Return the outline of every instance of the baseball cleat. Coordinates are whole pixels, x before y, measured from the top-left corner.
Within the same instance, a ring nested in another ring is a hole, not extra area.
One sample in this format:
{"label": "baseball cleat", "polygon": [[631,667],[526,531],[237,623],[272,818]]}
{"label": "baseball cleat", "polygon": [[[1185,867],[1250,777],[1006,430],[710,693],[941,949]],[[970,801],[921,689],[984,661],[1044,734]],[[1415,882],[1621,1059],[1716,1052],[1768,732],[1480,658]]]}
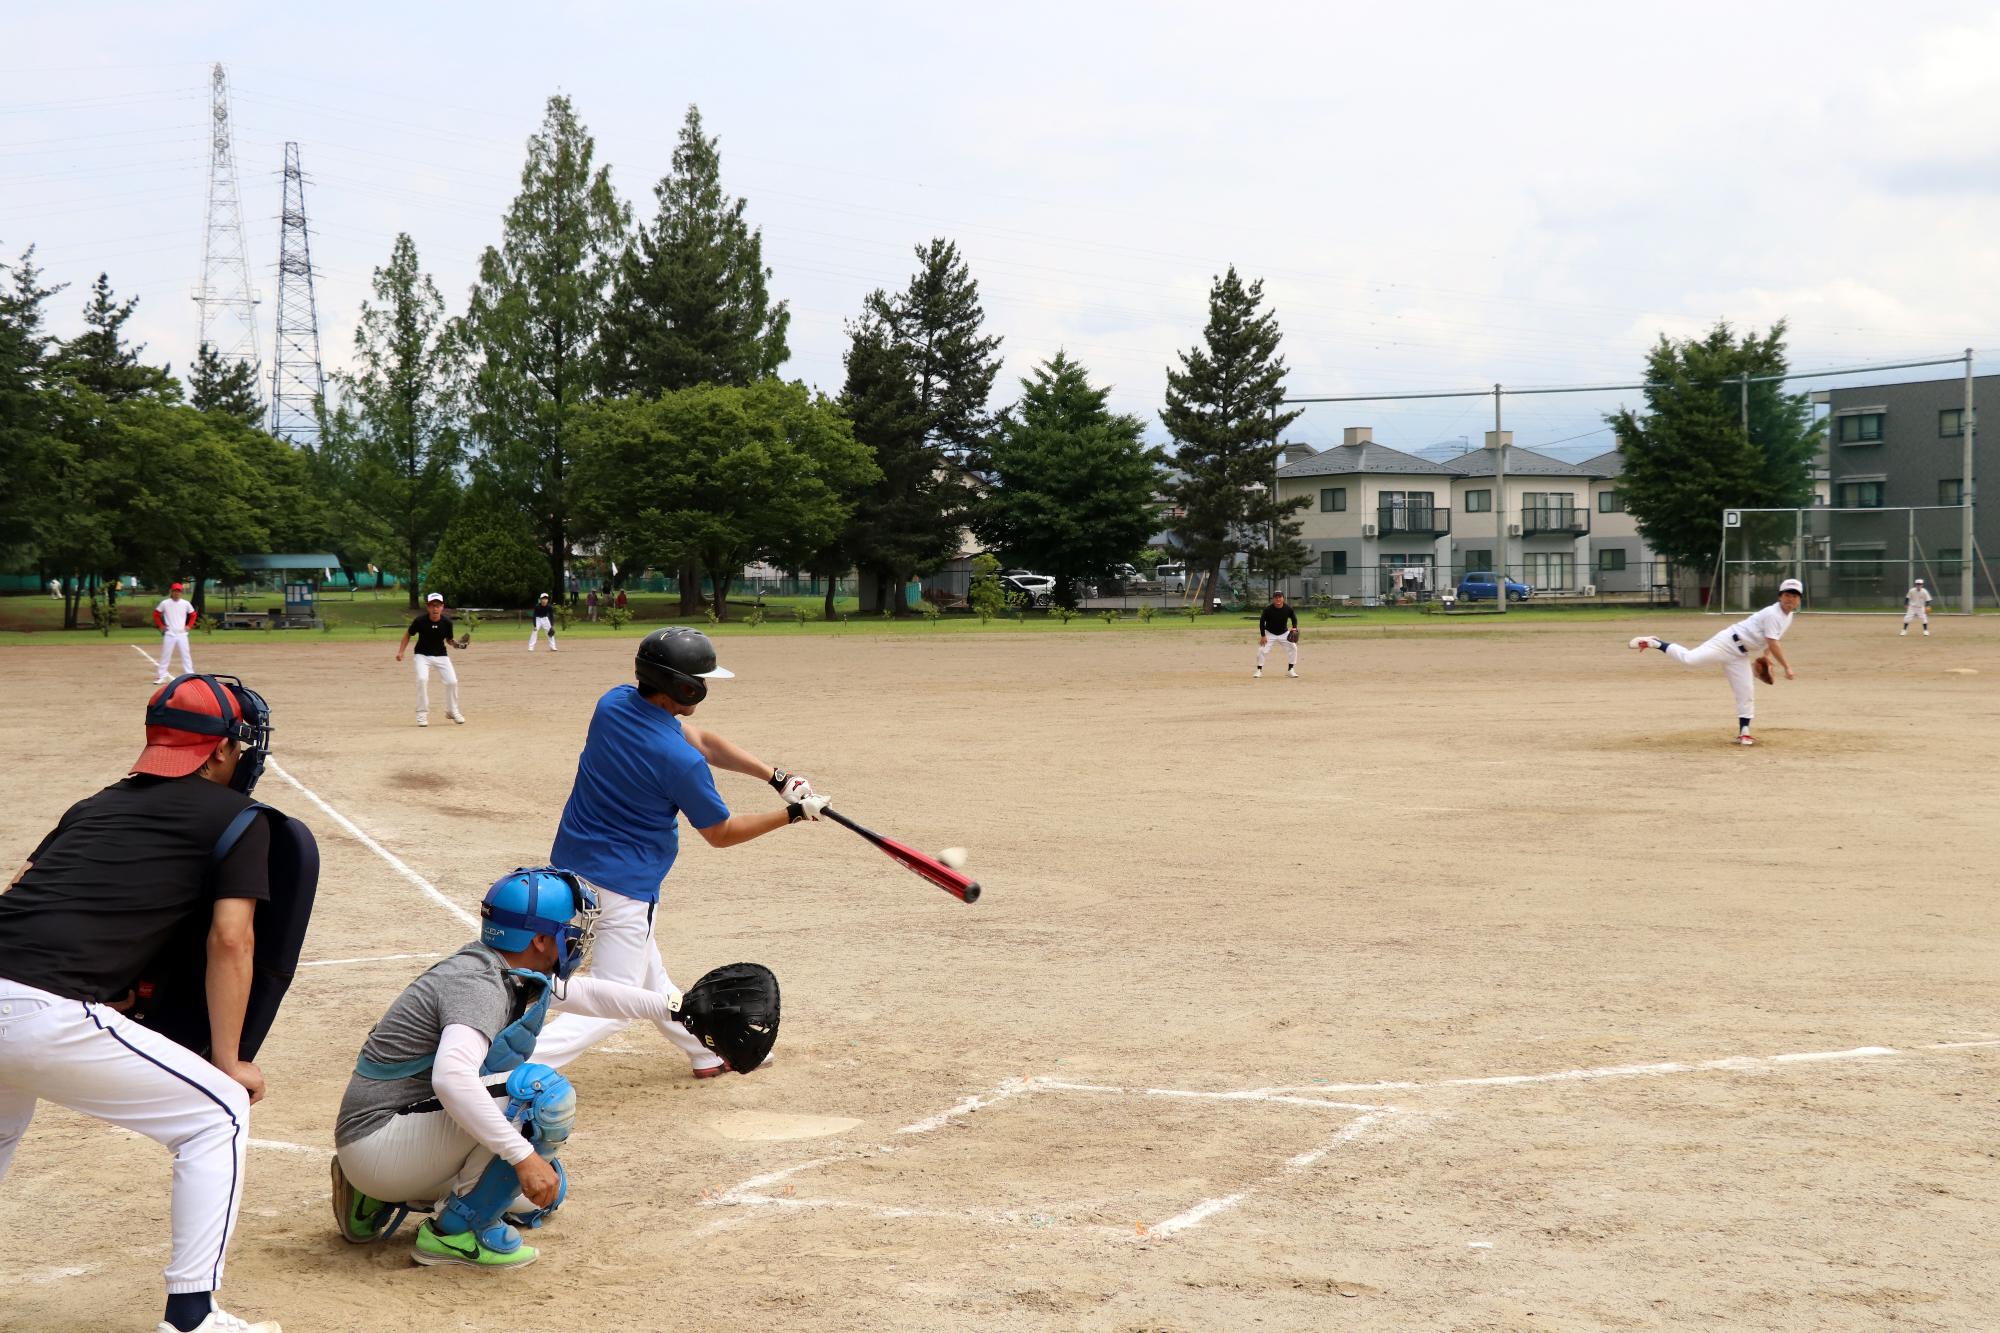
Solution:
{"label": "baseball cleat", "polygon": [[729,1066],[726,1061],[710,1066],[696,1066],[691,1069],[692,1076],[696,1079],[708,1079],[717,1077],[729,1071]]}
{"label": "baseball cleat", "polygon": [[363,1245],[386,1239],[397,1227],[409,1210],[372,1198],[355,1189],[346,1179],[336,1154],[331,1161],[332,1204],[337,1225],[344,1240],[351,1244]]}
{"label": "baseball cleat", "polygon": [[1298,673],[1295,668],[1288,668],[1287,672],[1287,676],[1291,678],[1298,678]]}
{"label": "baseball cleat", "polygon": [[1253,669],[1253,679],[1261,678],[1261,667]]}
{"label": "baseball cleat", "polygon": [[421,717],[417,719],[416,724],[419,727],[428,727],[428,722],[427,718]]}
{"label": "baseball cleat", "polygon": [[[192,1333],[283,1333],[280,1324],[274,1321],[262,1321],[251,1323],[217,1308],[211,1308],[210,1312]],[[156,1333],[177,1333],[172,1324],[163,1320],[156,1325]]]}
{"label": "baseball cleat", "polygon": [[455,712],[448,714],[450,720],[456,724],[463,724],[467,721],[462,713]]}
{"label": "baseball cleat", "polygon": [[1749,733],[1745,732],[1738,735],[1734,743],[1741,746],[1751,746],[1755,744],[1753,736]]}
{"label": "baseball cleat", "polygon": [[[477,1235],[471,1232],[443,1235],[436,1231],[432,1221],[427,1219],[418,1230],[412,1252],[415,1263],[428,1266],[462,1265],[487,1270],[524,1267],[538,1259],[538,1249],[520,1242],[518,1233],[501,1223]],[[514,1247],[510,1250],[497,1249],[485,1242],[511,1237]]]}
{"label": "baseball cleat", "polygon": [[1629,641],[1629,648],[1642,651],[1659,646],[1660,641],[1652,636],[1638,636]]}

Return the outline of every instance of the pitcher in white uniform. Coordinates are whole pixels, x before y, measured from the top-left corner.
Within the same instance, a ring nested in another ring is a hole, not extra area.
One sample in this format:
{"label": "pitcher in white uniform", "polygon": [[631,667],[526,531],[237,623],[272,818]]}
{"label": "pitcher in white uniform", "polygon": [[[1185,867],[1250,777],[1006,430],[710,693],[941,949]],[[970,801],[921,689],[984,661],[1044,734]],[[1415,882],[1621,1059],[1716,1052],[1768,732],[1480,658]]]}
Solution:
{"label": "pitcher in white uniform", "polygon": [[1802,602],[1803,588],[1798,579],[1786,579],[1781,583],[1778,602],[1721,631],[1693,650],[1655,636],[1636,636],[1628,646],[1639,651],[1655,647],[1689,668],[1721,665],[1730,683],[1737,708],[1738,730],[1734,743],[1746,746],[1755,744],[1750,728],[1754,715],[1754,663],[1768,659],[1780,667],[1788,681],[1796,678],[1779,643]]}
{"label": "pitcher in white uniform", "polygon": [[1911,619],[1920,619],[1924,636],[1929,636],[1928,611],[1932,598],[1923,578],[1918,577],[1906,594],[1906,610],[1900,634],[1906,636]]}
{"label": "pitcher in white uniform", "polygon": [[163,632],[163,644],[155,684],[166,684],[170,676],[170,660],[178,651],[182,674],[194,674],[187,632],[198,622],[199,614],[190,602],[182,599],[183,585],[177,582],[171,585],[168,597],[157,604],[153,616],[156,626]]}

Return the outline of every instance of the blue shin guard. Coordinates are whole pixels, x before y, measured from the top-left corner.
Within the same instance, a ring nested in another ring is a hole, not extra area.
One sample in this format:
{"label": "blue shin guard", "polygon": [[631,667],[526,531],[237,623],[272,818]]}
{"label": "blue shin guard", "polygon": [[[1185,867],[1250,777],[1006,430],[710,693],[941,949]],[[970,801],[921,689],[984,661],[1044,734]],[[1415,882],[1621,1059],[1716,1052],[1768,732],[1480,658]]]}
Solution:
{"label": "blue shin guard", "polygon": [[450,1235],[472,1232],[477,1234],[480,1244],[498,1253],[511,1253],[521,1245],[520,1235],[503,1221],[503,1214],[516,1197],[519,1188],[516,1170],[502,1158],[494,1157],[471,1189],[448,1197],[439,1208],[434,1227],[440,1235]]}

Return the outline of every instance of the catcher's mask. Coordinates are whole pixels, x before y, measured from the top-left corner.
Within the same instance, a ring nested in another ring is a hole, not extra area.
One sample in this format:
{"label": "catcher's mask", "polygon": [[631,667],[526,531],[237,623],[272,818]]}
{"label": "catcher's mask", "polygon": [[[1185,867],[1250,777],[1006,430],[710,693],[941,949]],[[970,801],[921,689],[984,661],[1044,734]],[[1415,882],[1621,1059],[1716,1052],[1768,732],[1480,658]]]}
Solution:
{"label": "catcher's mask", "polygon": [[516,953],[528,949],[536,935],[548,935],[556,941],[555,977],[564,981],[588,962],[600,905],[595,890],[572,872],[549,866],[516,869],[490,886],[482,900],[481,942],[499,952]]}
{"label": "catcher's mask", "polygon": [[146,712],[147,746],[132,771],[172,777],[184,776],[197,770],[212,751],[212,738],[234,740],[243,751],[229,785],[242,794],[249,795],[261,776],[270,752],[270,708],[263,698],[234,675],[190,674],[176,677],[152,696]]}
{"label": "catcher's mask", "polygon": [[770,969],[755,963],[734,963],[708,972],[685,993],[677,1018],[707,1047],[717,1053],[739,1074],[746,1074],[760,1066],[775,1044],[780,1020],[780,994],[777,979]]}
{"label": "catcher's mask", "polygon": [[687,707],[694,707],[707,697],[707,680],[733,678],[734,673],[717,665],[715,649],[708,636],[692,628],[679,626],[655,630],[644,637],[635,653],[635,675],[642,685],[665,694],[675,702]]}

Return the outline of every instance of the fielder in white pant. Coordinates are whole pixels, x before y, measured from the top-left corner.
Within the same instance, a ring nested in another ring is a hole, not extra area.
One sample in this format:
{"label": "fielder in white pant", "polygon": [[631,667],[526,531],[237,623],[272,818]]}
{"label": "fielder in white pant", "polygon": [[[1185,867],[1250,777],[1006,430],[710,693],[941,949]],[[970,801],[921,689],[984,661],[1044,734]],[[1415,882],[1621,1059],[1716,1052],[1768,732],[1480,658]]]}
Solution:
{"label": "fielder in white pant", "polygon": [[1900,633],[1906,635],[1912,619],[1920,619],[1924,636],[1929,636],[1928,609],[1933,597],[1925,585],[1925,580],[1919,577],[1915,579],[1913,584],[1906,594],[1906,610]]}
{"label": "fielder in white pant", "polygon": [[1761,661],[1773,661],[1783,669],[1786,680],[1797,679],[1779,643],[1802,602],[1802,586],[1796,578],[1782,581],[1778,602],[1721,631],[1693,650],[1655,636],[1638,636],[1628,646],[1639,651],[1656,648],[1683,665],[1694,669],[1720,665],[1729,681],[1737,709],[1738,731],[1734,743],[1747,746],[1755,744],[1750,728],[1754,715],[1754,666]]}
{"label": "fielder in white pant", "polygon": [[1288,663],[1287,670],[1288,676],[1296,676],[1298,653],[1296,637],[1298,622],[1295,610],[1288,605],[1283,592],[1273,592],[1269,605],[1260,614],[1259,645],[1253,678],[1260,678],[1267,658],[1273,647],[1282,642],[1286,648]]}
{"label": "fielder in white pant", "polygon": [[[247,765],[241,705],[207,677],[193,677],[149,701],[148,743],[128,778],[69,808],[0,898],[0,1179],[43,1099],[149,1137],[172,1153],[171,1250],[165,1273],[168,1301],[157,1333],[280,1333],[276,1322],[247,1323],[214,1306],[242,1197],[251,1106],[265,1095],[263,1074],[240,1054],[252,979],[257,904],[272,897],[270,826],[235,780],[247,788],[262,759]],[[185,966],[187,960],[167,951],[207,925],[203,978],[208,1002],[209,1059],[121,1013],[141,1001],[134,984],[164,962]],[[250,811],[232,843],[223,838]]]}
{"label": "fielder in white pant", "polygon": [[189,644],[188,632],[198,621],[199,615],[191,603],[182,599],[183,585],[177,582],[171,585],[168,597],[157,604],[153,614],[156,627],[162,631],[163,639],[155,683],[164,684],[170,679],[170,660],[178,653],[183,674],[194,673]]}
{"label": "fielder in white pant", "polygon": [[[550,861],[580,875],[601,893],[591,977],[668,994],[673,990],[654,936],[661,885],[677,858],[679,817],[684,813],[710,847],[735,846],[800,820],[815,820],[828,799],[814,794],[807,779],[778,770],[712,732],[686,721],[706,696],[709,681],[734,676],[718,666],[712,641],[699,631],[677,626],[647,634],[634,656],[637,685],[617,685],[598,700],[553,846]],[[566,1013],[548,1021],[532,1058],[558,1068],[626,1024],[616,1015],[592,1020]],[[731,814],[714,787],[711,765],[765,780],[785,799],[785,809],[756,815]],[[655,1025],[689,1058],[695,1078],[722,1074],[726,1064],[678,1023],[662,1018]]]}
{"label": "fielder in white pant", "polygon": [[453,620],[445,613],[443,595],[433,592],[427,596],[425,613],[411,623],[396,652],[396,661],[400,663],[412,639],[417,640],[414,655],[416,679],[416,719],[418,727],[427,727],[429,711],[429,676],[436,671],[444,685],[446,714],[454,723],[463,724],[466,720],[460,708],[457,675],[447,653],[452,647],[463,651],[469,644],[469,635],[453,639]]}
{"label": "fielder in white pant", "polygon": [[533,622],[528,649],[532,653],[536,648],[538,637],[545,634],[548,640],[549,651],[557,652],[556,634],[553,616],[553,609],[549,593],[540,595],[530,614]]}

